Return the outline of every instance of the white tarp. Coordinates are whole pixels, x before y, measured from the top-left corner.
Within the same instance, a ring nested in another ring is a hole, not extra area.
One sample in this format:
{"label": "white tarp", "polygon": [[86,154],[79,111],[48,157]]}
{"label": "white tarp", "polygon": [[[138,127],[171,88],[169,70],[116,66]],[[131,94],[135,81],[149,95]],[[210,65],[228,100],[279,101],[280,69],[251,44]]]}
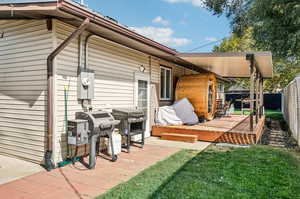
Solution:
{"label": "white tarp", "polygon": [[283,97],[283,112],[284,118],[288,125],[291,131],[294,138],[298,141],[298,145],[300,145],[300,77],[296,77],[284,90]]}
{"label": "white tarp", "polygon": [[183,123],[177,116],[175,111],[173,107],[171,106],[163,106],[165,107],[161,107],[157,108],[156,117],[156,124],[160,126],[175,125],[182,125]]}

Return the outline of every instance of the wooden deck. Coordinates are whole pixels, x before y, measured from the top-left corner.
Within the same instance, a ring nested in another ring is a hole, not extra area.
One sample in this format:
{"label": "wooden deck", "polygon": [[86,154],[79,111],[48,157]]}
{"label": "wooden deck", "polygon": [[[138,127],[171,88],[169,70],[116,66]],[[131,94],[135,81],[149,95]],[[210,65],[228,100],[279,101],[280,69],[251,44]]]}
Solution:
{"label": "wooden deck", "polygon": [[259,120],[257,124],[255,123],[255,127],[253,131],[250,131],[250,120],[248,116],[242,115],[232,115],[224,117],[215,119],[211,121],[192,126],[188,126],[184,125],[180,126],[154,126],[152,129],[152,136],[162,136],[162,134],[170,133],[175,134],[196,135],[200,141],[219,142],[224,142],[236,144],[254,144],[258,142],[261,136],[262,131],[264,126],[264,122],[265,118],[263,117]]}

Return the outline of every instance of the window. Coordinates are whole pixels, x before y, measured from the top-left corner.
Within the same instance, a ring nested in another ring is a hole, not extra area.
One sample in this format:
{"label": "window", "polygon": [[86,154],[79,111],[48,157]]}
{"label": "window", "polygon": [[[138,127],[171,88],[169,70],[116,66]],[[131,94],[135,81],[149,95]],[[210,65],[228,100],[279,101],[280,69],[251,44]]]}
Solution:
{"label": "window", "polygon": [[161,76],[160,81],[160,99],[163,100],[170,100],[171,98],[171,91],[172,93],[171,84],[172,86],[171,82],[172,72],[170,68],[165,67],[161,67],[161,71],[160,72]]}

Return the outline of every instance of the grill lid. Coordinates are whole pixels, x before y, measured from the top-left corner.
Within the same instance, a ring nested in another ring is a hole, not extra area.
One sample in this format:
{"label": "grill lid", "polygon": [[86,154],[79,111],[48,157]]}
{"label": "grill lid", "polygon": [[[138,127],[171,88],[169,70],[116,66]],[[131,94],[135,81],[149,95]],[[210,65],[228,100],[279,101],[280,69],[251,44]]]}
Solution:
{"label": "grill lid", "polygon": [[144,115],[144,110],[138,107],[128,107],[126,108],[117,108],[113,109],[113,114],[117,114],[128,115],[128,116],[133,115]]}

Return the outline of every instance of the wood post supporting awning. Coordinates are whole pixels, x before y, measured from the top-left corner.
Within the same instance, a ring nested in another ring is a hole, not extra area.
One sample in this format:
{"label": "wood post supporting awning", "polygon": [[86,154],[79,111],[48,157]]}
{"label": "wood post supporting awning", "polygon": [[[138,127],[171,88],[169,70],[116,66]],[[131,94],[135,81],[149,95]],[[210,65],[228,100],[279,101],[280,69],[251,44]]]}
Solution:
{"label": "wood post supporting awning", "polygon": [[258,124],[259,120],[263,115],[263,78],[255,60],[254,54],[248,54],[245,58],[249,61],[250,81],[250,131],[254,131],[254,118],[255,120],[255,124]]}
{"label": "wood post supporting awning", "polygon": [[263,78],[261,72],[260,72],[256,62],[253,54],[248,54],[245,58],[249,61],[250,81],[250,131],[254,131],[254,118],[255,120],[255,124],[257,124],[259,120],[263,115]]}
{"label": "wood post supporting awning", "polygon": [[255,127],[254,128],[254,124],[258,124],[259,120],[263,117],[263,80],[267,78],[272,78],[273,72],[272,56],[271,52],[234,52],[230,53],[183,53],[176,55],[181,58],[199,67],[209,71],[218,75],[224,78],[250,78],[250,126],[250,130],[253,131]]}

